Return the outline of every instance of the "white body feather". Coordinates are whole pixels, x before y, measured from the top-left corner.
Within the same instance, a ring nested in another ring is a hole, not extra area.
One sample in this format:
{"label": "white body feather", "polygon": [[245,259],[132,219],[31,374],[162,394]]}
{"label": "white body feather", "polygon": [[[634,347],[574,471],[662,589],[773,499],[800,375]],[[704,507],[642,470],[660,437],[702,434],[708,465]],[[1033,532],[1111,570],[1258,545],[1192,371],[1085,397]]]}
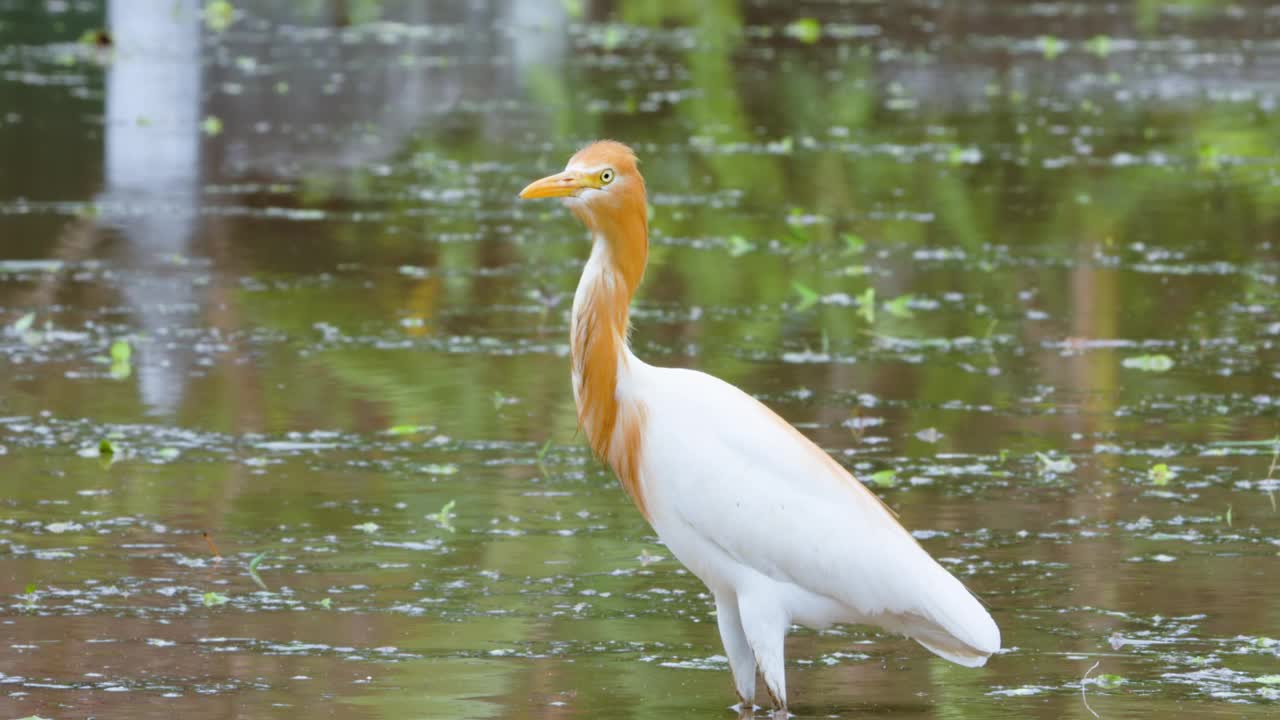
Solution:
{"label": "white body feather", "polygon": [[810,441],[758,401],[726,382],[697,371],[650,366],[625,350],[618,383],[619,400],[642,402],[647,420],[641,455],[641,482],[654,529],[673,554],[709,587],[716,597],[721,631],[741,696],[751,702],[757,664],[777,701],[786,704],[781,642],[792,622],[819,629],[840,622],[871,624],[912,637],[939,656],[969,667],[981,666],[1000,646],[999,629],[977,599],[917,543],[879,499]]}

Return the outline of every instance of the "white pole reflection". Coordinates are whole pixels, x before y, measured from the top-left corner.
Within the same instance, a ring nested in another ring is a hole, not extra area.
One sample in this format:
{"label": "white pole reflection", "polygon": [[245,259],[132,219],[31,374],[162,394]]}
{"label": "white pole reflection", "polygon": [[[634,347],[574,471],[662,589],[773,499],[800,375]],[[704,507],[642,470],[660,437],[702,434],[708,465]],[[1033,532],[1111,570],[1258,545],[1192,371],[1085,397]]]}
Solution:
{"label": "white pole reflection", "polygon": [[[155,266],[160,259],[176,255],[190,256],[199,214],[201,83],[201,21],[199,0],[112,0],[108,7],[108,22],[117,53],[106,71],[105,154],[105,189],[100,199],[103,224],[119,229],[123,241],[116,257],[127,271]],[[166,277],[162,272],[142,275],[129,272],[121,289],[140,332],[153,339],[141,352],[135,367],[142,399],[153,412],[168,413],[176,409],[181,400],[192,357],[169,335],[177,315],[190,316],[197,304],[196,292],[187,278]]]}

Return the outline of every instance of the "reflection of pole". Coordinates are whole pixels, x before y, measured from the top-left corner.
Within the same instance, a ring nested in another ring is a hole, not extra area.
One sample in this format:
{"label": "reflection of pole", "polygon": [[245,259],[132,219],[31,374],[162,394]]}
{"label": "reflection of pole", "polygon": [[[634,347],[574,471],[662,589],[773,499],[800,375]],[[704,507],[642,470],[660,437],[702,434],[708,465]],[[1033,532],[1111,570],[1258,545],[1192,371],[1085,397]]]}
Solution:
{"label": "reflection of pole", "polygon": [[[127,270],[148,266],[165,257],[189,255],[198,217],[199,201],[201,82],[201,33],[199,0],[111,0],[107,16],[117,51],[107,70],[104,140],[106,186],[101,198],[103,224],[119,229],[125,240],[118,258]],[[120,288],[142,333],[156,340],[145,348],[137,370],[142,399],[153,411],[170,412],[179,404],[191,356],[164,339],[175,309],[188,313],[196,300],[190,282],[159,277],[142,282],[132,281]]]}
{"label": "reflection of pole", "polygon": [[135,190],[146,193],[193,197],[199,168],[200,62],[200,10],[198,0],[111,0],[107,17],[118,49],[114,61],[107,67],[106,100],[105,166],[108,190]]}

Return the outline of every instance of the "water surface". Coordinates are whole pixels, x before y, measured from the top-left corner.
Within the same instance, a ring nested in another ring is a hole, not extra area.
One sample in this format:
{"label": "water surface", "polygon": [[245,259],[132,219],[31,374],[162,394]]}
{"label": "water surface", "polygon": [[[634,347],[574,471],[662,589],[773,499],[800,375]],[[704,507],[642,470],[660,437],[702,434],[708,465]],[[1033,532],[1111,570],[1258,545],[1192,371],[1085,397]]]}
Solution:
{"label": "water surface", "polygon": [[1273,717],[1280,702],[1280,605],[1276,602],[1280,480],[1271,439],[1280,435],[1280,261],[1279,13],[1265,3],[800,3],[492,2],[488,3],[236,3],[231,16],[203,15],[195,1],[0,3],[0,717],[69,718],[613,718],[728,717],[733,688],[705,588],[673,560],[576,433],[566,356],[568,303],[588,245],[575,221],[556,205],[515,201],[525,182],[557,169],[582,142],[609,135],[638,148],[652,195],[652,261],[635,308],[633,345],[647,361],[715,372],[769,403],[871,485],[932,553],[988,602],[1007,646],[981,671],[951,666],[908,641],[855,627],[793,633],[787,652],[792,708],[799,717],[1000,718]]}

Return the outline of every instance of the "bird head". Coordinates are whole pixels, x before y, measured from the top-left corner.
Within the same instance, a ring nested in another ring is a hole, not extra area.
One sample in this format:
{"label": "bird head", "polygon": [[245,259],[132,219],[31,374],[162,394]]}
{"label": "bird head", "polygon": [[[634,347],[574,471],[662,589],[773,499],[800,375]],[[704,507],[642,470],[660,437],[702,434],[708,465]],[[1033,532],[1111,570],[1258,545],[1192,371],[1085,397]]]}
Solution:
{"label": "bird head", "polygon": [[520,198],[562,198],[567,207],[586,225],[594,241],[606,247],[612,264],[621,274],[628,292],[634,292],[642,277],[648,254],[648,207],[644,180],[638,169],[636,156],[629,146],[614,141],[603,140],[590,143],[571,157],[564,171],[535,181],[521,191]]}
{"label": "bird head", "polygon": [[602,140],[589,144],[571,157],[564,171],[535,181],[521,190],[520,197],[525,199],[546,198],[563,198],[565,203],[590,226],[597,225],[592,220],[604,220],[609,216],[634,211],[637,202],[645,209],[645,192],[644,181],[638,170],[636,156],[630,147],[616,141]]}

